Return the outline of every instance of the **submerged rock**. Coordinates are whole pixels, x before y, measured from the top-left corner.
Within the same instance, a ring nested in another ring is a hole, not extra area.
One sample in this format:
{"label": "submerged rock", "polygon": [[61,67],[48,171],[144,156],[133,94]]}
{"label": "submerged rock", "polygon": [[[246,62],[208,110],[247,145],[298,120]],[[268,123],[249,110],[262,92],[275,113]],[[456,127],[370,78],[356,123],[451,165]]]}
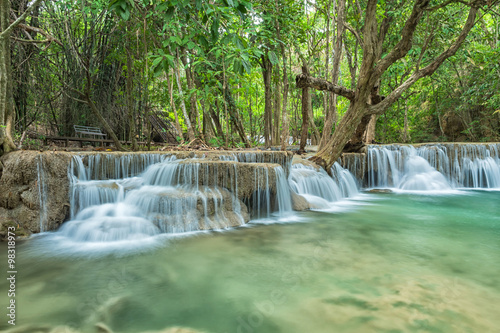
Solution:
{"label": "submerged rock", "polygon": [[390,189],[372,189],[367,191],[369,193],[392,193],[394,192]]}
{"label": "submerged rock", "polygon": [[304,197],[300,195],[295,193],[294,191],[290,191],[291,195],[292,202],[292,206],[293,210],[297,211],[301,211],[308,210],[312,208],[310,204]]}

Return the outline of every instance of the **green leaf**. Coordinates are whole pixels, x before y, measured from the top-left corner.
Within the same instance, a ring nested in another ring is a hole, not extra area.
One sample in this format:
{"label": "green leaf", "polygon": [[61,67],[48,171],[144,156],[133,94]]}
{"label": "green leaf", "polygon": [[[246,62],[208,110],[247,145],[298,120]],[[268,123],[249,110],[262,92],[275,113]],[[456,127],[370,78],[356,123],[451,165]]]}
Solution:
{"label": "green leaf", "polygon": [[251,74],[251,67],[250,63],[246,60],[242,60],[242,63],[244,68],[247,73],[247,74]]}
{"label": "green leaf", "polygon": [[159,57],[155,59],[152,64],[152,67],[155,68],[157,67],[159,63],[163,60],[163,57]]}
{"label": "green leaf", "polygon": [[171,6],[173,7],[169,7],[169,8],[165,14],[165,18],[168,20],[170,20],[174,14],[175,12],[175,7]]}
{"label": "green leaf", "polygon": [[122,18],[126,21],[130,18],[130,11],[127,9],[126,9],[122,11],[121,12],[120,14]]}
{"label": "green leaf", "polygon": [[279,63],[279,60],[275,53],[273,51],[269,51],[268,54],[269,59],[272,64],[275,65]]}
{"label": "green leaf", "polygon": [[219,21],[216,19],[215,18],[211,26],[212,40],[215,41],[218,39],[219,33]]}

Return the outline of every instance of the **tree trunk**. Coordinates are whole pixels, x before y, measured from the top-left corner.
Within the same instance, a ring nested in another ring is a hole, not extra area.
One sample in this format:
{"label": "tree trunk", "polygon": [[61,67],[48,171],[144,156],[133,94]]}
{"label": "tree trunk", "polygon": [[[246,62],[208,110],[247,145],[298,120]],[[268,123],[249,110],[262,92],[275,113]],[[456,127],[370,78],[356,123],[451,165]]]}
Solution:
{"label": "tree trunk", "polygon": [[8,29],[10,22],[9,18],[10,12],[10,4],[9,0],[0,0],[0,156],[11,151],[17,149],[12,138],[12,126],[14,111],[13,107],[12,88],[11,56],[10,41],[10,31],[5,31]]}
{"label": "tree trunk", "polygon": [[375,139],[376,125],[378,117],[378,115],[371,115],[370,119],[364,134],[363,140],[365,144],[368,144],[375,143]]}
{"label": "tree trunk", "polygon": [[[344,29],[345,15],[345,0],[340,0],[337,13],[337,28],[336,41],[334,49],[334,55],[332,69],[332,81],[333,85],[338,85],[340,63],[342,55],[342,45]],[[330,103],[328,106],[328,110],[326,118],[320,143],[320,149],[324,147],[331,137],[331,135],[334,123],[336,123],[337,119],[337,110],[336,106],[337,102],[337,96],[332,93],[330,95]]]}
{"label": "tree trunk", "polygon": [[189,95],[190,108],[191,112],[190,113],[190,119],[193,125],[193,131],[199,134],[200,132],[200,117],[197,103],[196,94],[196,89],[194,81],[194,75],[189,64],[187,60],[187,52],[185,48],[181,48],[182,55],[181,60],[185,68],[186,78],[188,88],[190,96]]}
{"label": "tree trunk", "polygon": [[133,65],[130,48],[128,44],[126,49],[127,57],[127,73],[126,84],[127,102],[129,125],[129,129],[130,135],[129,135],[132,145],[132,150],[135,151],[138,149],[137,145],[136,130],[135,117],[133,95]]}
{"label": "tree trunk", "polygon": [[310,160],[324,168],[327,172],[331,173],[331,168],[340,156],[348,140],[347,138],[352,138],[366,110],[364,103],[358,103],[351,103],[347,111],[342,118],[331,138],[327,143],[324,148],[320,149]]}
{"label": "tree trunk", "polygon": [[406,143],[410,141],[409,129],[408,120],[408,109],[407,102],[405,99],[405,103],[404,122],[404,127],[403,138],[403,142]]}
{"label": "tree trunk", "polygon": [[178,137],[180,138],[180,142],[183,143],[184,142],[184,138],[181,126],[180,125],[179,119],[175,104],[173,98],[173,82],[170,81],[170,76],[168,72],[167,74],[167,84],[169,95],[169,99],[172,110],[174,114],[175,122],[175,126],[177,133]]}
{"label": "tree trunk", "polygon": [[[225,138],[222,126],[218,115],[214,110],[214,109],[211,104],[209,111],[209,112],[212,119],[215,125],[217,134],[218,137],[222,138],[223,141],[225,141]],[[219,113],[219,108],[217,100],[216,101],[215,105],[217,106],[217,110]]]}
{"label": "tree trunk", "polygon": [[227,107],[231,120],[239,135],[241,140],[244,144],[246,148],[250,148],[250,145],[242,124],[233,98],[229,89],[227,87],[224,93],[226,101]]}
{"label": "tree trunk", "polygon": [[269,148],[271,144],[270,140],[271,130],[271,116],[272,112],[271,89],[271,79],[272,65],[267,54],[264,56],[262,56],[262,61],[261,66],[263,70],[262,72],[265,90],[265,98],[264,121],[264,126],[265,146]]}
{"label": "tree trunk", "polygon": [[282,122],[281,145],[281,151],[285,151],[288,144],[289,132],[289,116],[287,111],[288,93],[289,87],[287,70],[286,63],[286,54],[284,45],[282,43],[281,47],[283,55],[283,97],[282,118]]}
{"label": "tree trunk", "polygon": [[[302,110],[302,122],[301,135],[299,151],[301,153],[305,152],[305,148],[307,143],[308,134],[309,116],[310,112],[309,109],[311,106],[311,96],[309,87],[302,88],[302,96],[301,100]],[[302,68],[304,75],[309,75],[309,70],[305,62]]]}
{"label": "tree trunk", "polygon": [[188,136],[190,142],[194,140],[195,138],[194,132],[186,109],[182,87],[180,80],[179,67],[179,55],[177,51],[176,53],[177,57],[177,61],[174,67],[174,72],[179,92],[180,98],[181,107],[183,114],[185,122],[187,128]]}
{"label": "tree trunk", "polygon": [[280,133],[279,129],[280,123],[281,104],[280,95],[280,84],[278,83],[279,79],[279,69],[277,69],[275,75],[276,77],[274,99],[274,110],[273,133],[273,145],[278,145],[280,142]]}

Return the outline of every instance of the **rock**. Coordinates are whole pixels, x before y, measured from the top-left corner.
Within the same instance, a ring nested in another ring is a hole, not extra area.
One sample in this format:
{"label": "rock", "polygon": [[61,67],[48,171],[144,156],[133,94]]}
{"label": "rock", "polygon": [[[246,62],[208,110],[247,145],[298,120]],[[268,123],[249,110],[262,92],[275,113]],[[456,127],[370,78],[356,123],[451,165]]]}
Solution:
{"label": "rock", "polygon": [[291,193],[292,205],[293,210],[298,211],[302,211],[311,209],[311,206],[309,202],[302,196],[298,194],[291,190],[290,193]]}
{"label": "rock", "polygon": [[113,332],[106,324],[102,323],[97,323],[95,326],[96,332],[99,333],[113,333]]}
{"label": "rock", "polygon": [[366,192],[370,193],[392,193],[394,192],[390,189],[372,189]]}
{"label": "rock", "polygon": [[296,155],[295,155],[292,161],[292,165],[301,164],[305,166],[313,168],[317,171],[318,171],[322,168],[319,166],[315,163],[309,160],[305,159],[302,158]]}
{"label": "rock", "polygon": [[[268,188],[272,194],[276,192],[275,169],[281,166],[287,176],[292,160],[292,152],[244,150],[246,151],[198,151],[194,152],[184,151],[147,152],[101,152],[89,151],[70,152],[60,151],[56,152],[17,151],[1,156],[0,163],[3,167],[0,176],[0,236],[3,236],[4,224],[14,221],[25,234],[54,230],[69,218],[70,205],[69,201],[70,180],[68,176],[68,170],[74,155],[82,156],[84,165],[88,164],[90,156],[99,156],[100,165],[93,170],[93,176],[97,179],[112,179],[121,178],[121,166],[134,166],[134,172],[142,172],[149,165],[152,155],[174,156],[182,160],[179,164],[186,170],[194,164],[200,164],[195,173],[179,173],[178,181],[205,186],[216,186],[229,192],[222,194],[226,199],[232,191],[240,201],[241,211],[245,222],[249,220],[247,207],[243,204],[259,189]],[[227,219],[231,225],[240,225],[241,218],[236,215],[229,206],[232,200],[224,200],[226,205]]]}

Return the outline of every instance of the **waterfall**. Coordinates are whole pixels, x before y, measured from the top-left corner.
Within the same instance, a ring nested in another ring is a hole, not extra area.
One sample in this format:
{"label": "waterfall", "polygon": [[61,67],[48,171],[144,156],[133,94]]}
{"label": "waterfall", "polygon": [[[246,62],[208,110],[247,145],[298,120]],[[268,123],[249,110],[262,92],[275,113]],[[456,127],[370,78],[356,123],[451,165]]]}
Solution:
{"label": "waterfall", "polygon": [[40,232],[44,232],[47,231],[48,219],[47,208],[48,210],[47,203],[47,183],[45,175],[45,164],[43,160],[42,155],[39,155],[37,159],[37,177],[38,193],[40,209],[39,223],[40,227]]}
{"label": "waterfall", "polygon": [[[290,191],[286,171],[279,165],[262,163],[279,162],[287,166],[291,156],[272,157],[272,153],[264,156],[257,154],[236,153],[229,155],[215,155],[216,159],[197,158],[179,159],[174,155],[148,154],[85,154],[73,157],[68,169],[68,176],[70,180],[70,214],[71,220],[65,223],[56,234],[74,242],[103,243],[133,241],[163,234],[174,234],[205,230],[216,230],[240,226],[248,222],[250,217],[257,219],[289,216],[292,211]],[[39,182],[39,192],[44,194],[43,181]],[[39,178],[43,176],[43,166],[39,166]],[[250,167],[240,161],[252,163]],[[250,177],[249,169],[255,174]],[[248,182],[250,178],[255,183]]]}
{"label": "waterfall", "polygon": [[[417,146],[405,145],[399,145],[369,146],[366,156],[367,171],[364,176],[364,182],[368,188],[398,188],[408,190],[447,190],[451,188],[500,188],[500,144],[426,144]],[[349,165],[359,167],[355,162],[349,161]]]}
{"label": "waterfall", "polygon": [[317,169],[314,167],[298,163],[292,166],[289,182],[291,188],[294,192],[303,196],[314,207],[324,209],[330,207],[332,203],[348,197],[352,197],[358,193],[356,181],[350,172],[342,167],[336,162],[331,170],[333,177],[331,177],[322,169]]}

